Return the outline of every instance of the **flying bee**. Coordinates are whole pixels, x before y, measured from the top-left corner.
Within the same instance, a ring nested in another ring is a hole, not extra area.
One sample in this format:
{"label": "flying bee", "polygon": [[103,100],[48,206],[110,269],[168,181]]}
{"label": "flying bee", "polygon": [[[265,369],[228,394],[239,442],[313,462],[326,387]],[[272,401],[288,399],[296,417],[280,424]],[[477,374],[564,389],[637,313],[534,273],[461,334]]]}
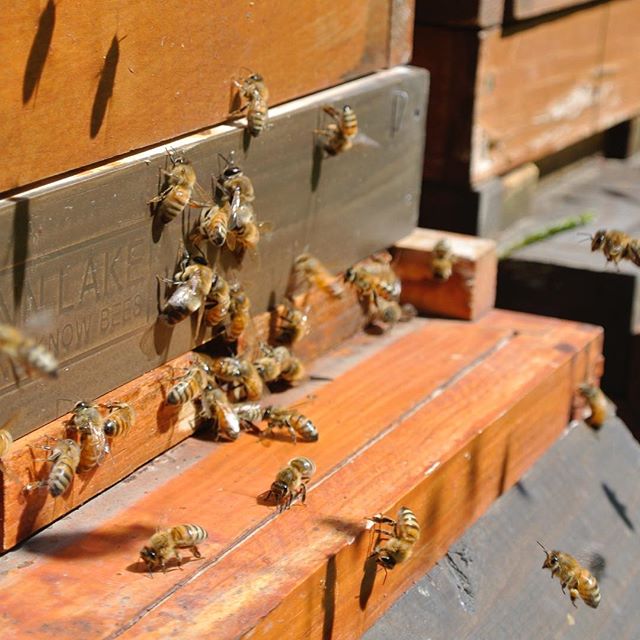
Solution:
{"label": "flying bee", "polygon": [[309,285],[315,285],[329,295],[335,298],[340,298],[344,293],[344,289],[337,278],[333,276],[321,262],[309,253],[303,253],[296,258],[293,267],[293,278],[296,282],[300,278]]}
{"label": "flying bee", "polygon": [[221,205],[215,204],[205,207],[201,209],[198,221],[191,235],[191,239],[196,242],[201,239],[205,239],[212,243],[214,246],[221,247],[225,244],[228,233],[228,229],[230,206],[228,202]]}
{"label": "flying bee", "polygon": [[77,471],[82,472],[87,471],[99,465],[110,450],[102,424],[102,416],[96,404],[80,401],[73,407],[70,428],[80,432],[80,445],[81,451],[80,460]]}
{"label": "flying bee", "polygon": [[194,354],[192,358],[192,363],[187,369],[185,374],[173,385],[167,394],[166,400],[167,404],[175,405],[184,404],[200,396],[205,388],[209,385],[210,379],[212,372],[207,363]]}
{"label": "flying bee", "polygon": [[195,558],[203,557],[196,546],[201,543],[208,537],[208,533],[203,527],[193,524],[184,524],[158,531],[152,535],[148,545],[144,546],[140,553],[141,558],[150,572],[159,567],[166,573],[166,563],[173,556],[176,560],[179,567],[182,563],[178,549],[185,548],[190,549]]}
{"label": "flying bee", "polygon": [[588,424],[595,429],[599,429],[608,417],[609,409],[609,404],[607,398],[600,388],[587,383],[579,385],[578,389],[579,393],[585,398],[590,408],[591,414],[587,419]]}
{"label": "flying bee", "polygon": [[196,173],[189,160],[180,154],[175,154],[168,150],[167,154],[172,166],[171,171],[160,170],[164,178],[164,183],[159,195],[151,199],[148,203],[153,204],[155,213],[164,224],[168,223],[182,213],[191,202],[192,193],[196,185]]}
{"label": "flying bee", "polygon": [[330,157],[350,150],[358,133],[358,126],[356,114],[352,108],[348,105],[344,105],[341,112],[328,104],[322,107],[323,111],[335,121],[326,125],[324,129],[314,130],[317,135],[326,139],[323,145],[324,150]]}
{"label": "flying bee", "polygon": [[61,495],[67,491],[79,466],[81,455],[81,448],[79,444],[71,439],[56,440],[53,447],[46,445],[41,448],[52,451],[46,460],[52,463],[47,480],[35,483],[31,483],[25,486],[25,491],[30,491],[37,488],[43,487],[47,487],[51,496],[56,497]]}
{"label": "flying bee", "polygon": [[278,511],[287,510],[298,497],[303,504],[306,498],[306,483],[316,471],[315,463],[306,457],[297,457],[289,461],[286,467],[279,471],[275,479],[266,495],[266,500],[273,500],[278,506]]}
{"label": "flying bee", "polygon": [[637,266],[640,266],[640,240],[634,238],[630,240],[627,246],[626,256],[625,257],[632,262]]}
{"label": "flying bee", "polygon": [[276,342],[287,345],[293,345],[309,333],[310,328],[308,315],[309,307],[303,310],[297,308],[289,298],[285,298],[284,302],[279,309],[277,321],[277,327]]}
{"label": "flying bee", "polygon": [[451,277],[453,269],[453,265],[456,259],[452,252],[450,244],[446,239],[440,239],[434,247],[432,257],[432,273],[434,279],[441,282],[445,282]]}
{"label": "flying bee", "polygon": [[225,327],[224,336],[225,340],[229,342],[236,342],[241,336],[251,321],[250,309],[251,305],[250,300],[243,288],[239,283],[235,283],[230,286],[230,304],[228,310],[228,322]]}
{"label": "flying bee", "polygon": [[115,437],[126,436],[135,421],[135,412],[132,406],[124,402],[114,401],[105,405],[109,412],[103,424],[104,433],[109,437]]}
{"label": "flying bee", "polygon": [[212,285],[206,300],[204,318],[206,324],[210,326],[216,326],[222,323],[228,316],[231,303],[231,290],[227,280],[217,273],[213,277]]}
{"label": "flying bee", "polygon": [[[376,562],[386,570],[392,569],[399,563],[405,562],[412,554],[413,548],[420,535],[420,526],[415,515],[412,510],[406,507],[401,507],[398,513],[397,520],[379,514],[367,519],[379,525],[391,525],[392,530],[385,530],[380,527],[374,531],[379,535],[378,543],[370,556],[375,558]],[[384,536],[384,540],[379,539]]]}
{"label": "flying bee", "polygon": [[621,259],[627,258],[629,243],[633,240],[625,233],[620,231],[600,229],[591,237],[591,252],[602,250],[608,263],[612,261],[616,266]]}
{"label": "flying bee", "polygon": [[24,368],[30,376],[33,372],[38,372],[53,378],[58,376],[58,362],[51,352],[41,345],[37,344],[35,340],[25,335],[14,326],[0,323],[0,352],[9,357],[14,367],[20,369]]}
{"label": "flying bee", "polygon": [[160,314],[160,318],[167,324],[171,326],[180,322],[201,308],[210,292],[214,276],[213,270],[203,256],[192,256],[185,250],[171,284],[178,285],[165,304]]}
{"label": "flying bee", "polygon": [[294,444],[299,436],[305,442],[316,442],[319,437],[317,429],[311,420],[293,408],[287,408],[281,407],[269,406],[264,409],[262,418],[267,421],[268,426],[264,435],[269,435],[273,429],[284,428],[288,430]]}
{"label": "flying bee", "polygon": [[201,407],[199,417],[212,423],[217,434],[224,436],[227,440],[235,441],[238,437],[240,433],[240,420],[234,409],[228,401],[226,393],[221,389],[209,384],[204,390],[200,397],[200,403]]}
{"label": "flying bee", "polygon": [[551,578],[556,577],[560,580],[562,592],[565,593],[565,588],[569,588],[569,593],[573,606],[577,608],[575,602],[579,595],[589,607],[598,608],[601,597],[597,580],[588,569],[582,567],[578,561],[570,554],[555,550],[548,552],[542,544],[537,542],[547,556],[541,568],[551,570]]}
{"label": "flying bee", "polygon": [[230,115],[238,115],[246,110],[247,124],[247,130],[253,137],[257,137],[267,126],[268,118],[268,108],[269,92],[262,75],[256,73],[252,73],[240,82],[234,79],[233,83],[238,89],[240,96],[246,103]]}

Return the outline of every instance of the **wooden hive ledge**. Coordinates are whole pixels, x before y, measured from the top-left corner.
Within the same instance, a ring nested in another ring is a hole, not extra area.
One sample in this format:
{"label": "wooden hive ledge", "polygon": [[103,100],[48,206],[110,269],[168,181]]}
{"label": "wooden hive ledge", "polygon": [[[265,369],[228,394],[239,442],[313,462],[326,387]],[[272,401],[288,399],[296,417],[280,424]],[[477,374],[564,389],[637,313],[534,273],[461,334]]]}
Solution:
{"label": "wooden hive ledge", "polygon": [[[585,325],[496,311],[473,323],[416,320],[383,338],[361,335],[315,365],[313,373],[333,380],[295,389],[288,398],[315,393],[303,410],[318,426],[320,441],[310,444],[275,441],[265,448],[247,434],[231,445],[191,438],[135,475],[0,559],[5,586],[0,610],[7,635],[38,638],[75,638],[80,629],[84,638],[204,638],[359,637],[410,583],[438,560],[457,537],[559,437],[568,421],[575,384],[592,376],[601,350],[601,330]],[[366,560],[371,539],[363,518],[382,511],[393,516],[401,504],[412,507],[423,527],[411,559],[390,571],[385,581]],[[205,558],[149,579],[135,559],[155,527],[192,521],[209,529],[209,540],[200,547]],[[309,455],[318,466],[310,483],[306,507],[296,507],[280,515],[255,500],[269,487],[279,469],[294,455]],[[40,600],[36,608],[23,606],[34,594],[61,594]]]}

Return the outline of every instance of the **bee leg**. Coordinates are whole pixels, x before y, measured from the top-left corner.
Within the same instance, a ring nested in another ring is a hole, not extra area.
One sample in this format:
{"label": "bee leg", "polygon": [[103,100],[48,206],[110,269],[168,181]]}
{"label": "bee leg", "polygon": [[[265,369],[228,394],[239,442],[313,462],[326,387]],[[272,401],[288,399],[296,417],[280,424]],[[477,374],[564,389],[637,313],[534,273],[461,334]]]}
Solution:
{"label": "bee leg", "polygon": [[202,558],[202,554],[199,551],[197,547],[197,546],[193,545],[195,546],[191,547],[191,550],[195,558]]}
{"label": "bee leg", "polygon": [[298,495],[300,495],[300,502],[304,504],[306,500],[306,485],[304,484],[303,483],[299,491]]}
{"label": "bee leg", "polygon": [[297,442],[297,435],[294,428],[289,424],[288,423],[287,428],[294,444],[298,443]]}
{"label": "bee leg", "polygon": [[577,604],[576,606],[575,601],[577,599],[579,594],[577,590],[578,589],[570,589],[569,592],[572,604],[575,608],[577,608]]}

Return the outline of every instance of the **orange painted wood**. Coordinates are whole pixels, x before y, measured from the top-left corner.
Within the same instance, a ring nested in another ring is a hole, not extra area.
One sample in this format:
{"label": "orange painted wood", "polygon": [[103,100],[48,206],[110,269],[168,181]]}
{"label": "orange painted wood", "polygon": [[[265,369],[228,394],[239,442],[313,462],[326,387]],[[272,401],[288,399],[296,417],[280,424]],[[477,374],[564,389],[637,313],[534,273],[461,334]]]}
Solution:
{"label": "orange painted wood", "polygon": [[527,19],[549,13],[569,9],[584,4],[588,3],[589,0],[506,0],[506,8],[507,18],[518,20]]}
{"label": "orange painted wood", "polygon": [[[574,350],[556,349],[536,335],[516,334],[519,314],[513,314],[513,325],[506,331],[482,323],[464,324],[448,321],[420,321],[423,326],[320,388],[304,411],[317,422],[321,437],[317,444],[274,442],[266,449],[245,435],[234,444],[213,446],[210,454],[177,477],[69,544],[4,575],[5,595],[0,606],[7,632],[46,638],[54,624],[58,638],[72,637],[81,629],[85,637],[206,637],[235,638],[251,631],[255,637],[357,637],[417,575],[433,564],[456,538],[500,493],[510,486],[559,435],[567,422],[571,393],[571,371],[578,355],[599,336],[599,330],[586,331],[571,322],[556,332]],[[412,506],[423,525],[423,535],[411,560],[390,573],[384,586],[380,575],[362,572],[369,542],[362,518],[379,511],[394,512],[400,502]],[[134,562],[139,549],[156,525],[193,520],[209,529],[210,540],[201,547],[205,559],[148,579]],[[256,496],[267,488],[279,467],[295,454],[310,455],[318,465],[317,475],[312,479],[306,508],[296,507],[280,516],[256,502]],[[20,605],[28,594],[45,590],[65,593],[64,604],[48,598],[31,610]]]}
{"label": "orange painted wood", "polygon": [[270,104],[277,104],[407,60],[410,49],[412,0],[350,0],[292,4],[257,0],[243,5],[195,0],[187,6],[176,0],[150,4],[143,1],[107,0],[98,7],[83,2],[59,0],[29,0],[11,8],[11,21],[0,27],[0,53],[5,61],[0,79],[0,102],[4,107],[0,133],[7,154],[0,184],[0,192],[110,158],[222,122],[227,117],[231,104],[231,81],[251,69],[263,73],[271,93]]}
{"label": "orange painted wood", "polygon": [[[468,236],[418,228],[411,234],[394,245],[394,269],[402,280],[402,302],[412,303],[420,312],[446,317],[465,319],[476,319],[493,307],[495,299],[497,264],[495,245],[494,241]],[[433,249],[436,243],[443,239],[448,240],[454,256],[452,276],[445,283],[433,279],[432,263]]]}

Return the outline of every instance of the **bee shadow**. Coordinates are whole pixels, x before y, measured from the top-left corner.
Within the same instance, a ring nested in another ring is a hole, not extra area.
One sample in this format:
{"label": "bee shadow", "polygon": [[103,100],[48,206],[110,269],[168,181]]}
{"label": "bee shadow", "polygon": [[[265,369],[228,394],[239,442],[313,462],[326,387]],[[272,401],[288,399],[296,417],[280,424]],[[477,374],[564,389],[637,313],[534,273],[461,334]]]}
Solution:
{"label": "bee shadow", "polygon": [[329,516],[321,518],[320,523],[323,525],[333,529],[350,537],[357,537],[366,531],[366,527],[361,522],[349,520],[337,517]]}
{"label": "bee shadow", "polygon": [[312,158],[312,166],[310,180],[311,191],[314,192],[317,190],[320,180],[322,171],[322,166],[325,156],[323,148],[314,135],[313,153]]}
{"label": "bee shadow", "polygon": [[124,568],[129,572],[139,574],[147,574],[148,578],[153,578],[155,573],[156,574],[164,575],[162,574],[178,571],[182,571],[183,566],[193,561],[199,561],[204,560],[204,557],[198,558],[191,556],[181,556],[181,565],[177,564],[176,560],[172,558],[167,564],[165,571],[158,569],[150,572],[145,563],[140,559],[132,563]]}
{"label": "bee shadow", "polygon": [[100,73],[100,77],[94,98],[90,121],[90,136],[93,140],[98,134],[104,121],[108,105],[113,95],[113,91],[115,84],[115,80],[120,54],[120,41],[125,37],[118,39],[117,34],[113,36],[107,53],[104,58],[103,66]]}
{"label": "bee shadow", "polygon": [[22,98],[23,105],[30,101],[39,84],[49,52],[56,20],[56,6],[53,0],[48,1],[40,16],[37,29],[28,57],[23,77]]}
{"label": "bee shadow", "polygon": [[627,506],[618,499],[616,494],[604,481],[601,485],[606,497],[617,514],[631,531],[636,531],[633,523],[627,515]]}
{"label": "bee shadow", "polygon": [[263,506],[273,507],[277,507],[278,505],[270,490],[269,490],[260,494],[256,497],[256,501],[258,505]]}
{"label": "bee shadow", "polygon": [[360,586],[359,595],[359,606],[362,611],[366,609],[369,599],[372,593],[378,569],[376,559],[374,556],[369,556],[366,560],[363,567],[363,575]]}

